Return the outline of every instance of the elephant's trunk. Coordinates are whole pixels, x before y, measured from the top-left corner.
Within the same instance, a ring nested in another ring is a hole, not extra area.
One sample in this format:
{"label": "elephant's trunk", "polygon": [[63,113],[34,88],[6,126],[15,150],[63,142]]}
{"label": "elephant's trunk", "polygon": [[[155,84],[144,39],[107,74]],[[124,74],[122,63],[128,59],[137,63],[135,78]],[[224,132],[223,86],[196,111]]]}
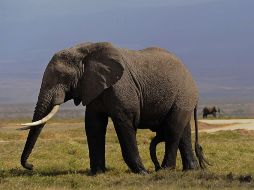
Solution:
{"label": "elephant's trunk", "polygon": [[30,129],[25,146],[23,152],[21,156],[21,165],[25,168],[29,170],[32,170],[33,169],[33,165],[28,163],[27,160],[32,151],[33,148],[35,144],[40,133],[43,126],[43,124],[41,127],[37,127],[37,128]]}
{"label": "elephant's trunk", "polygon": [[[45,124],[41,124],[41,125],[35,128],[31,128],[28,135],[24,149],[21,156],[21,165],[25,168],[31,170],[33,169],[33,165],[28,163],[27,160],[32,151],[33,148],[42,129],[44,125]],[[47,95],[45,97],[44,93],[40,92],[40,93],[37,104],[35,108],[34,114],[33,117],[33,122],[41,119],[46,115],[47,115],[49,111],[51,108],[51,96]]]}
{"label": "elephant's trunk", "polygon": [[162,142],[163,142],[163,138],[157,134],[151,141],[150,146],[150,156],[152,160],[153,164],[154,162],[155,170],[157,171],[161,169],[161,167],[159,162],[157,158],[156,152],[156,148],[159,143]]}

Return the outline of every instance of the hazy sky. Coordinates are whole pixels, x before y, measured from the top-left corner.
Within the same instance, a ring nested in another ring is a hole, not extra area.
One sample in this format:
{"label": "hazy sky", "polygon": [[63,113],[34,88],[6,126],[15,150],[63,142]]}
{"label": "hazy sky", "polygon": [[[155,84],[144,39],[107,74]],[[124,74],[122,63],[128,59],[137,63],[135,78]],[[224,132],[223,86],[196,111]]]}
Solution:
{"label": "hazy sky", "polygon": [[244,96],[241,92],[249,95],[254,92],[254,79],[253,75],[254,69],[254,0],[149,0],[54,0],[21,0],[0,0],[0,98],[11,101],[17,97],[12,93],[18,90],[19,97],[21,101],[32,91],[32,101],[36,99],[42,74],[46,65],[54,53],[60,49],[69,47],[81,42],[111,41],[118,46],[134,49],[139,49],[149,46],[158,46],[166,48],[178,55],[192,72],[199,85],[202,96],[212,92],[218,96],[227,92],[240,93],[239,96]]}

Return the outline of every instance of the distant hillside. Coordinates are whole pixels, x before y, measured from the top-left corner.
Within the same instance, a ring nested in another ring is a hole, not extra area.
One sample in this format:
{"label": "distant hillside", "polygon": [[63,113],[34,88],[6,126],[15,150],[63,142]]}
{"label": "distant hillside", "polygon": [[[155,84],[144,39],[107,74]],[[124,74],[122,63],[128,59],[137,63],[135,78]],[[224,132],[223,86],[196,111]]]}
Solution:
{"label": "distant hillside", "polygon": [[[194,76],[199,88],[200,94],[200,103],[204,104],[212,102],[222,104],[230,103],[235,104],[245,102],[254,102],[254,87],[252,83],[240,80],[232,82],[231,77],[222,77],[198,76]],[[36,103],[38,94],[40,88],[42,73],[36,73],[4,74],[0,73],[0,104],[30,103]],[[223,83],[228,85],[225,86],[224,87]]]}
{"label": "distant hillside", "polygon": [[[254,102],[252,103],[230,104],[221,104],[212,102],[204,104],[200,104],[198,108],[198,113],[201,118],[202,114],[202,110],[204,106],[216,106],[220,107],[221,113],[217,115],[220,117],[227,118],[254,118]],[[1,104],[0,107],[0,122],[6,120],[13,120],[22,119],[31,120],[33,115],[34,108],[35,104]],[[68,119],[78,119],[82,122],[84,117],[85,111],[85,107],[81,106],[75,107],[72,101],[70,102],[65,104],[61,106],[60,110],[54,118],[57,119],[63,118]]]}
{"label": "distant hillside", "polygon": [[[0,104],[0,121],[9,120],[24,119],[31,120],[33,115],[35,104],[28,103],[24,104],[20,104],[19,103],[15,104]],[[62,118],[75,119],[79,119],[83,120],[84,115],[85,111],[85,107],[79,106],[80,107],[73,106],[75,105],[71,102],[69,103],[67,103],[61,106],[60,110],[56,115],[54,118]]]}

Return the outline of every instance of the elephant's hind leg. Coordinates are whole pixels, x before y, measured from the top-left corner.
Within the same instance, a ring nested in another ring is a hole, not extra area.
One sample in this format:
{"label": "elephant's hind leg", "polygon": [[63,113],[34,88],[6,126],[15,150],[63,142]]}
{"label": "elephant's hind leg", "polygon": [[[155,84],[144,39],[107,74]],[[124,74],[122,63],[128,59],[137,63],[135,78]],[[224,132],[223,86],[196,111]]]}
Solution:
{"label": "elephant's hind leg", "polygon": [[167,117],[164,128],[165,142],[165,153],[164,158],[162,164],[162,168],[169,168],[174,169],[176,165],[176,157],[180,139],[185,128],[190,120],[192,112],[190,111],[181,110],[177,108],[172,109]]}
{"label": "elephant's hind leg", "polygon": [[182,160],[183,168],[184,171],[188,170],[197,169],[198,167],[197,161],[196,161],[192,147],[191,136],[191,126],[189,121],[186,127],[185,127],[182,135],[180,140],[179,147],[179,148],[181,155]]}

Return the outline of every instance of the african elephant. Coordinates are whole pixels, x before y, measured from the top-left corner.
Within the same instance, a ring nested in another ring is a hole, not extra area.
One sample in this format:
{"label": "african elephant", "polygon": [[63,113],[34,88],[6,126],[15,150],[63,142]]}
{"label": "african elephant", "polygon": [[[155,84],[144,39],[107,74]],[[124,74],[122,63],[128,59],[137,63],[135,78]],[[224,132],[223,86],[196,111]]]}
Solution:
{"label": "african elephant", "polygon": [[214,115],[212,116],[216,118],[216,114],[217,112],[220,113],[220,109],[218,108],[217,110],[215,106],[211,107],[204,107],[203,110],[203,118],[207,118],[208,115]]}
{"label": "african elephant", "polygon": [[[28,123],[24,124],[23,130],[30,129],[23,152],[21,156],[21,163],[24,168],[31,170],[34,166],[27,162],[29,156],[44,125],[58,110],[60,105],[69,100],[73,99],[75,105],[81,104],[86,107],[85,122],[85,127],[88,143],[91,173],[94,174],[105,171],[105,135],[109,116],[112,120],[120,143],[123,158],[126,163],[133,172],[138,173],[146,173],[147,171],[143,165],[138,151],[136,137],[136,132],[138,128],[150,128],[163,131],[165,140],[165,153],[162,168],[174,168],[176,163],[177,148],[180,149],[185,169],[196,169],[196,160],[193,153],[191,142],[190,119],[198,100],[198,91],[195,83],[191,75],[179,59],[166,50],[153,47],[135,51],[116,47],[110,43],[104,42],[99,43],[83,43],[70,48],[59,51],[54,55],[47,66],[43,76],[41,87],[34,113],[32,123]],[[196,137],[196,147],[201,148],[198,144],[198,140]],[[197,154],[198,158],[202,158],[201,154]]]}

